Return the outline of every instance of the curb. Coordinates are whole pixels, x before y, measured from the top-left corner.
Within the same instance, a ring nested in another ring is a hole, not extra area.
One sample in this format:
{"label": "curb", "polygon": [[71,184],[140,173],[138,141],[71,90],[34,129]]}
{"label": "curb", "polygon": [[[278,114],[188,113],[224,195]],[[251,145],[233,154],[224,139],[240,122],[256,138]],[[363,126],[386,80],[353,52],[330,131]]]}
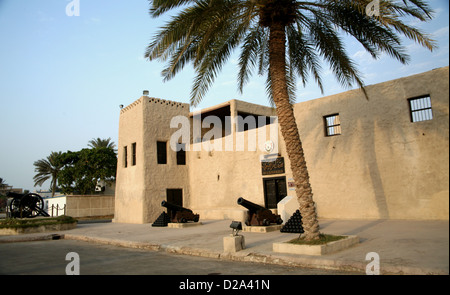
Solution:
{"label": "curb", "polygon": [[[0,243],[8,243],[55,240],[61,239],[74,240],[106,245],[118,246],[128,248],[165,252],[170,254],[185,255],[224,260],[279,265],[284,266],[334,270],[359,272],[364,276],[367,264],[355,261],[350,261],[336,260],[312,257],[301,257],[285,256],[278,254],[267,254],[242,251],[234,253],[229,253],[204,249],[166,245],[146,242],[136,242],[105,238],[83,236],[85,235],[51,233],[47,234],[20,236],[4,236],[0,238]],[[444,270],[391,265],[382,264],[380,270],[380,275],[448,275],[449,273]]]}
{"label": "curb", "polygon": [[[130,248],[165,252],[170,254],[185,255],[232,261],[248,262],[286,266],[293,267],[303,267],[308,268],[359,272],[364,276],[366,269],[366,264],[361,262],[326,259],[320,259],[312,257],[297,257],[256,253],[252,252],[248,253],[242,251],[233,253],[214,251],[203,249],[149,243],[147,242],[136,242],[102,238],[89,237],[80,235],[64,234],[65,239],[89,242],[106,245],[111,245]],[[414,267],[386,265],[382,265],[380,272],[381,275],[448,275],[448,272],[442,270],[418,268]]]}
{"label": "curb", "polygon": [[63,239],[64,239],[65,234],[58,234],[52,233],[54,234],[46,234],[23,236],[18,235],[8,236],[2,236],[0,239],[0,244],[5,243],[6,243],[26,242],[56,240]]}

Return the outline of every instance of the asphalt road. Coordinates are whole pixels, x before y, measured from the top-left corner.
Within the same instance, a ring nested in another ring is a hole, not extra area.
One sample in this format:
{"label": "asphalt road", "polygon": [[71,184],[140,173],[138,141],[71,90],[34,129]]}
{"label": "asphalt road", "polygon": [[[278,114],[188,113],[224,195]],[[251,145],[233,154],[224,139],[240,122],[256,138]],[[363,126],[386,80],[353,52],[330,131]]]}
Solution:
{"label": "asphalt road", "polygon": [[[53,241],[44,241],[0,244],[0,274],[51,275],[65,275],[67,267],[70,273],[76,271],[75,263],[79,257],[79,274],[84,275],[208,275],[212,274],[229,275],[344,275],[356,273],[314,269],[306,269],[254,263],[225,261],[207,258],[168,254],[168,253],[134,249],[69,240],[55,240]],[[78,257],[69,257],[66,261],[66,255],[71,252],[75,252]]]}

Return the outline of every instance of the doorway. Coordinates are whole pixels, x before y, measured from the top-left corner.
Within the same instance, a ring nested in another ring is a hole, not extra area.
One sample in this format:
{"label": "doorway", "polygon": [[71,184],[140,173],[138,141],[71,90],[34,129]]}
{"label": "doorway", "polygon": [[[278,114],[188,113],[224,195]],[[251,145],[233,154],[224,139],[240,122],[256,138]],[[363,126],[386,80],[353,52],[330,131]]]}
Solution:
{"label": "doorway", "polygon": [[[183,205],[182,189],[168,189],[167,188],[166,193],[167,202],[172,204],[177,205],[182,207]],[[172,215],[171,209],[167,208],[167,212],[169,216],[173,216]]]}
{"label": "doorway", "polygon": [[273,178],[263,178],[263,179],[265,206],[268,209],[276,209],[278,202],[282,200],[287,194],[286,177],[275,177]]}

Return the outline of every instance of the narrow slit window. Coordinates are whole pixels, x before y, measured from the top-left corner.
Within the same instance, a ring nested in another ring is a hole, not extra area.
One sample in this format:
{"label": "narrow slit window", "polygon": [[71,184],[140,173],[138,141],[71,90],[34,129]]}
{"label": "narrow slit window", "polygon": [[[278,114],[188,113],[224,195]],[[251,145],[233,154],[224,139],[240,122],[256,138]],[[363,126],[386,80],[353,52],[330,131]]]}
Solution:
{"label": "narrow slit window", "polygon": [[165,142],[158,141],[157,144],[157,163],[160,164],[167,164],[167,143]]}
{"label": "narrow slit window", "polygon": [[132,164],[133,166],[136,165],[136,143],[133,143],[132,146]]}
{"label": "narrow slit window", "polygon": [[127,168],[128,164],[128,160],[127,162],[128,157],[127,146],[125,146],[123,150],[124,154],[123,156],[124,158],[124,168]]}
{"label": "narrow slit window", "polygon": [[419,122],[423,121],[432,120],[433,118],[432,108],[431,103],[431,99],[429,95],[425,96],[409,99],[410,109],[411,118],[411,122]]}
{"label": "narrow slit window", "polygon": [[178,146],[179,150],[176,152],[177,164],[178,165],[186,165],[186,153],[185,148],[186,150],[185,144],[180,143]]}
{"label": "narrow slit window", "polygon": [[324,117],[325,131],[325,135],[327,136],[331,136],[340,135],[341,133],[341,126],[339,114],[332,114],[334,115],[329,115]]}

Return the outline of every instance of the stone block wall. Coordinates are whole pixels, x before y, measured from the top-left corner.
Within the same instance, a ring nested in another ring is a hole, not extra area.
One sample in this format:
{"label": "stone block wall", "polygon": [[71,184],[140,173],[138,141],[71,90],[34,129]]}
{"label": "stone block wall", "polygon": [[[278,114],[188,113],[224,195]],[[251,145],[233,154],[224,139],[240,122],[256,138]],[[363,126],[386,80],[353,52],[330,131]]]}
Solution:
{"label": "stone block wall", "polygon": [[84,217],[101,216],[105,216],[114,215],[115,201],[114,196],[108,195],[74,195],[70,196],[67,196],[66,205],[66,215],[73,217]]}

